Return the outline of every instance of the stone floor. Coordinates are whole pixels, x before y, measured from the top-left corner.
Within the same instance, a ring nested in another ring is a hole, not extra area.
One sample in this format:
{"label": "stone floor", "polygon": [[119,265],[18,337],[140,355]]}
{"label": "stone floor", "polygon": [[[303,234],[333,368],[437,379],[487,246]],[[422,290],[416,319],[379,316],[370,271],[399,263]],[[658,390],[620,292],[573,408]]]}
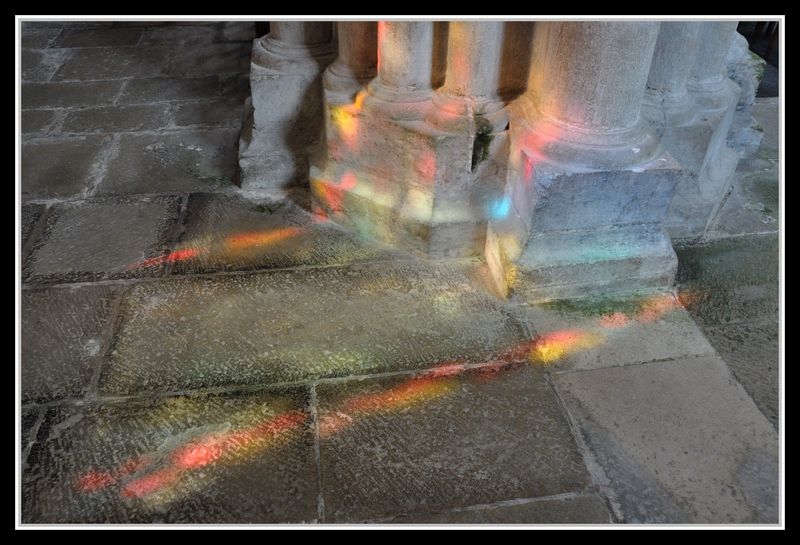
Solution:
{"label": "stone floor", "polygon": [[302,194],[287,200],[242,194],[236,187],[237,138],[245,95],[252,26],[241,23],[25,24],[22,33],[22,523],[30,523],[648,523],[774,523],[778,521],[777,112],[775,99],[760,100],[755,109],[766,136],[758,157],[745,161],[709,238],[680,249],[680,284],[674,292],[614,300],[537,305],[515,298],[505,302],[491,295],[483,263],[466,260],[423,261],[344,231],[304,210]]}

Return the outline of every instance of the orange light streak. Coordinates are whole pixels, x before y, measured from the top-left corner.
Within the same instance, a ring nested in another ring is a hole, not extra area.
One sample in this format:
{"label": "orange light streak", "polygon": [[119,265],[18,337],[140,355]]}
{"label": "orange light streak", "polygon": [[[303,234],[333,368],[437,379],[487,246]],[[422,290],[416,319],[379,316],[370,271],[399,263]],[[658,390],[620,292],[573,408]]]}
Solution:
{"label": "orange light streak", "polygon": [[245,232],[230,236],[225,241],[225,246],[231,250],[239,250],[251,247],[271,244],[297,236],[305,230],[299,227],[286,227],[277,229],[265,231],[261,231]]}

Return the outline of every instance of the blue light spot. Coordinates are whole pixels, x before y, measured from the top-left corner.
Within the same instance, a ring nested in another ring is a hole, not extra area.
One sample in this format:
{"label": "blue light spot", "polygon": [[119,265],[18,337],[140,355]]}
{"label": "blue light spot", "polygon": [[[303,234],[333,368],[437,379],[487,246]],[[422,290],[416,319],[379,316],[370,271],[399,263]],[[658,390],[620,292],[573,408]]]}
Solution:
{"label": "blue light spot", "polygon": [[498,220],[507,217],[511,209],[511,200],[509,196],[504,196],[503,198],[491,202],[488,208],[488,214],[491,219]]}

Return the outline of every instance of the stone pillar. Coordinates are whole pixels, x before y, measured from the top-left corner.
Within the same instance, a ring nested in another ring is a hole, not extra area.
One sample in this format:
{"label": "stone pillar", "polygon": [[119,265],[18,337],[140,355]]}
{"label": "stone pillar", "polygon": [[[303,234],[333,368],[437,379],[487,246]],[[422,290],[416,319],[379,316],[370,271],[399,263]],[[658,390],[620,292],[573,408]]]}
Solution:
{"label": "stone pillar", "polygon": [[[661,137],[662,144],[680,164],[685,174],[678,183],[665,225],[673,239],[697,239],[705,233],[730,188],[731,179],[738,162],[738,154],[727,145],[741,88],[728,79],[726,59],[734,39],[737,22],[725,22],[663,23],[665,29],[673,25],[697,26],[697,46],[694,56],[688,58],[686,44],[663,51],[663,58],[656,51],[656,59],[663,60],[665,67],[659,71],[673,78],[662,78],[662,86],[676,86],[685,80],[688,99],[681,103],[691,105],[691,110],[682,115],[669,115],[670,111],[665,107],[665,115],[650,117]],[[687,79],[684,70],[687,58],[691,61]],[[688,35],[681,38],[676,37],[672,40],[688,42]]]}
{"label": "stone pillar", "polygon": [[526,95],[532,106],[527,115],[536,124],[541,151],[553,162],[589,168],[623,168],[650,161],[657,153],[658,143],[641,119],[640,109],[659,28],[658,22],[544,22],[536,24],[531,75]]}
{"label": "stone pillar", "polygon": [[644,99],[643,112],[647,119],[661,126],[675,126],[687,123],[694,117],[696,109],[687,89],[687,85],[696,58],[699,41],[699,33],[702,23],[696,22],[678,22],[668,21],[661,23]]}
{"label": "stone pillar", "polygon": [[736,150],[743,156],[748,156],[758,151],[763,135],[763,130],[752,116],[751,110],[767,65],[765,60],[750,51],[747,39],[740,34],[736,33],[726,60],[728,75],[740,87],[740,91],[732,128],[728,135],[728,146]]}
{"label": "stone pillar", "polygon": [[324,86],[327,91],[342,93],[342,100],[352,100],[357,92],[376,75],[377,61],[377,22],[338,22],[338,57],[327,69],[324,76]]}
{"label": "stone pillar", "polygon": [[694,98],[702,108],[712,111],[725,110],[729,105],[732,94],[737,95],[736,91],[732,91],[727,77],[726,58],[731,47],[738,23],[736,20],[728,22],[701,22],[700,37],[700,47],[692,69],[688,87]]}
{"label": "stone pillar", "polygon": [[372,113],[404,117],[420,117],[423,113],[421,103],[428,101],[432,93],[431,82],[432,77],[434,28],[432,22],[392,22],[380,21],[377,30],[377,78],[368,86],[369,96],[365,105]]}
{"label": "stone pillar", "polygon": [[490,222],[485,255],[500,292],[514,291],[522,300],[533,301],[670,287],[678,262],[662,226],[681,170],[673,158],[662,150],[654,130],[642,119],[641,106],[660,26],[658,22],[536,22],[534,28],[532,60],[528,90],[511,106],[509,167],[506,180],[504,213]]}
{"label": "stone pillar", "polygon": [[507,122],[503,103],[499,94],[501,82],[502,56],[504,33],[504,22],[453,22],[449,24],[446,74],[444,85],[434,94],[433,103],[437,108],[430,122],[443,128],[459,129],[479,118],[485,121],[493,130],[502,130]]}
{"label": "stone pillar", "polygon": [[270,34],[253,41],[250,78],[252,100],[247,103],[240,144],[241,185],[243,189],[276,191],[291,185],[305,183],[308,175],[308,151],[320,141],[323,120],[322,111],[321,73],[334,58],[333,28],[331,22],[303,22],[279,21],[270,23]]}

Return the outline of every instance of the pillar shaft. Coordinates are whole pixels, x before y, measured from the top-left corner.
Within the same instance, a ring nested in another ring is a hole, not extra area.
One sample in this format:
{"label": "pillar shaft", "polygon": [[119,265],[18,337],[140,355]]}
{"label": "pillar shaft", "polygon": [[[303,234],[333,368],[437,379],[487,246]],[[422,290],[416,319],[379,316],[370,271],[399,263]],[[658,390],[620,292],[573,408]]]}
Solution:
{"label": "pillar shaft", "polygon": [[734,21],[727,22],[707,22],[701,23],[699,45],[697,54],[688,84],[689,91],[694,95],[696,101],[704,108],[713,110],[725,108],[728,104],[731,93],[725,72],[725,61],[735,35],[738,22]]}
{"label": "pillar shaft", "polygon": [[288,45],[301,46],[309,46],[325,44],[331,41],[332,37],[332,26],[330,22],[303,22],[279,21],[270,23],[270,32],[269,36],[274,40],[281,42]]}
{"label": "pillar shaft", "polygon": [[647,119],[661,126],[676,126],[690,121],[694,116],[694,105],[688,93],[687,86],[697,53],[701,23],[695,22],[678,22],[668,21],[661,24],[648,78],[643,109],[643,113]]}
{"label": "pillar shaft", "polygon": [[387,22],[383,21],[378,23],[378,78],[370,88],[372,94],[383,100],[398,102],[415,102],[424,100],[430,96],[431,88],[433,44],[433,22]]}
{"label": "pillar shaft", "polygon": [[337,26],[338,42],[338,57],[326,70],[323,81],[326,90],[339,96],[339,100],[349,102],[365,83],[375,77],[377,65],[377,22],[338,22]]}
{"label": "pillar shaft", "polygon": [[533,140],[552,161],[592,168],[623,168],[650,160],[657,152],[658,142],[642,123],[640,110],[659,28],[658,22],[536,22],[531,73],[527,97],[533,103],[534,119],[529,121],[539,135],[532,135]]}

